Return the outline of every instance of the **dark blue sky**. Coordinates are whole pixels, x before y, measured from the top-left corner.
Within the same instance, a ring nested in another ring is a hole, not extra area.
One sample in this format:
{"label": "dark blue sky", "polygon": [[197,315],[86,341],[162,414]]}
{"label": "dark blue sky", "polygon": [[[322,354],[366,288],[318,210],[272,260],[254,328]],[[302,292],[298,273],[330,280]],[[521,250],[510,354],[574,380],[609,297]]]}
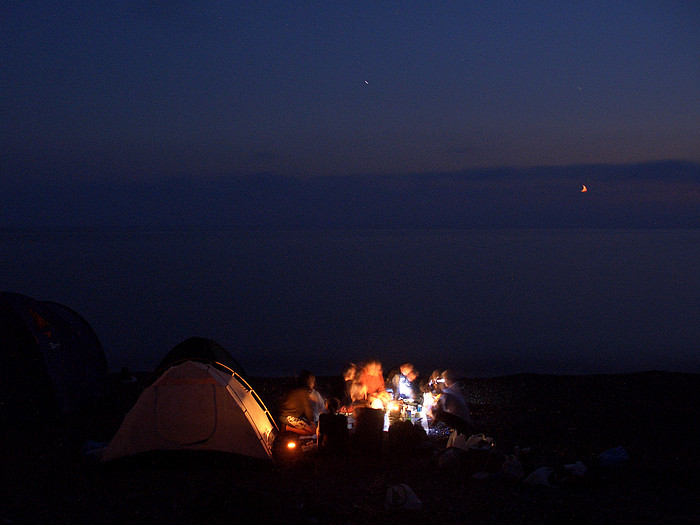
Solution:
{"label": "dark blue sky", "polygon": [[3,5],[0,20],[3,47],[0,81],[0,138],[2,178],[18,182],[164,179],[172,176],[209,177],[265,172],[281,175],[395,174],[452,171],[484,167],[630,163],[669,159],[700,162],[700,5],[695,2],[451,2],[439,7],[426,2],[279,2],[234,6],[232,2],[80,1],[67,3],[21,2]]}
{"label": "dark blue sky", "polygon": [[[456,338],[434,344],[441,349],[478,348],[487,366],[494,348],[558,351],[570,344],[603,363],[609,350],[654,356],[672,346],[688,357],[693,353],[695,318],[697,234],[700,220],[700,8],[698,1],[488,2],[271,2],[75,1],[67,2],[3,2],[0,13],[0,232],[11,230],[0,253],[8,290],[60,302],[95,317],[96,329],[116,358],[134,350],[146,331],[162,345],[172,336],[210,335],[226,347],[301,350],[307,343],[324,356],[335,337],[356,350],[414,343],[417,355],[433,352],[431,337],[456,332]],[[151,233],[129,242],[131,229],[173,228],[287,229],[520,229],[505,236],[521,248],[512,251],[496,232],[494,242],[460,244],[440,235],[424,245],[405,235],[379,242],[340,235],[316,246],[303,235],[274,237],[250,260],[239,237],[211,246],[195,235],[166,236],[165,244],[151,246]],[[77,244],[62,236],[15,235],[17,229],[48,230],[129,230],[125,237],[77,236]],[[652,242],[629,242],[625,230],[604,238],[572,231],[581,228],[656,228]],[[525,229],[567,228],[538,244]],[[320,328],[314,341],[306,317]],[[346,324],[336,325],[332,305]]]}

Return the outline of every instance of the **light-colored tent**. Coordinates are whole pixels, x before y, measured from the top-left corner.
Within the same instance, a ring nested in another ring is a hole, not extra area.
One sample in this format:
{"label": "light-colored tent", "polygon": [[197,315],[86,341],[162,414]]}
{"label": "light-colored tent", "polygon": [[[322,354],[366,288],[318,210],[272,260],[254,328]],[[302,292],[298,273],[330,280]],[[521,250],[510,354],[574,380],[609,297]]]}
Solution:
{"label": "light-colored tent", "polygon": [[191,361],[187,361],[169,369],[141,394],[135,405],[126,416],[119,430],[103,452],[102,461],[154,450],[206,450],[227,452],[263,459],[272,459],[271,447],[277,432],[274,421],[260,399],[244,379],[234,372],[223,372],[212,365]]}

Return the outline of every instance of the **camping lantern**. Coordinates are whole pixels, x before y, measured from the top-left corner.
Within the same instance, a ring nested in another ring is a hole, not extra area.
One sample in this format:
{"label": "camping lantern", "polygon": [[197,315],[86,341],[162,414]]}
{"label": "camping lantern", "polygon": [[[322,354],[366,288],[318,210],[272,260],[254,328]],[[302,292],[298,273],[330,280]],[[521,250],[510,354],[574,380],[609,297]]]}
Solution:
{"label": "camping lantern", "polygon": [[279,465],[288,467],[296,464],[303,454],[303,449],[302,445],[294,435],[279,435],[276,441],[276,445],[274,448],[274,459]]}
{"label": "camping lantern", "polygon": [[403,403],[394,400],[389,403],[387,407],[388,411],[388,424],[390,425],[399,421],[402,420]]}

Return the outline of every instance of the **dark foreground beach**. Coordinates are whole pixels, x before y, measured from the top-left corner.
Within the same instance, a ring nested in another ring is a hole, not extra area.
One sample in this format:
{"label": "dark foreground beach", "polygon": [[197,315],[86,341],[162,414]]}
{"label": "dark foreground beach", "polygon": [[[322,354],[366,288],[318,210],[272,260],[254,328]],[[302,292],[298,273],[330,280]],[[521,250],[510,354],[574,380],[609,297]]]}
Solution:
{"label": "dark foreground beach", "polygon": [[[501,476],[472,477],[470,472],[457,472],[442,460],[446,439],[445,433],[427,436],[419,442],[389,442],[379,454],[354,449],[342,458],[308,453],[296,462],[276,465],[220,454],[155,454],[103,464],[86,461],[80,449],[87,440],[108,441],[139,394],[139,384],[121,384],[115,376],[113,393],[98,412],[74,418],[69,422],[48,420],[28,436],[22,428],[6,429],[2,452],[3,471],[0,498],[0,523],[151,523],[180,524],[253,522],[265,523],[700,523],[700,376],[692,374],[649,372],[623,375],[564,376],[520,375],[467,381],[471,406],[480,431],[494,439],[494,450],[510,455],[516,446],[533,449],[524,463],[526,474],[541,466],[557,467],[581,461],[588,469],[587,474],[548,486],[532,485]],[[395,510],[385,508],[386,490],[394,484],[407,484],[422,502],[422,510]],[[273,412],[288,380],[282,379],[254,379],[250,382]],[[600,464],[599,454],[623,446],[630,459],[605,466]],[[318,388],[323,392],[325,378],[318,378]]]}

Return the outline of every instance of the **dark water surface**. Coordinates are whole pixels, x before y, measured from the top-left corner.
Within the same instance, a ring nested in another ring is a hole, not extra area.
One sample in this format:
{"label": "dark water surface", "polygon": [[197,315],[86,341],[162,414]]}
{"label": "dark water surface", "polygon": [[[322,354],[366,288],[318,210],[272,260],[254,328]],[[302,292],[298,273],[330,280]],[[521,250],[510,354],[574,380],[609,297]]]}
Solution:
{"label": "dark water surface", "polygon": [[557,373],[606,373],[657,369],[700,372],[700,230],[377,230],[371,231],[179,232],[0,233],[0,288],[66,304],[85,317],[101,338],[111,369],[151,370],[171,347],[191,335],[210,337],[229,349],[252,375],[287,375],[306,367],[320,374],[336,373],[343,361],[379,356],[387,368],[408,359],[427,372],[433,368],[454,367],[469,376],[530,372]]}

